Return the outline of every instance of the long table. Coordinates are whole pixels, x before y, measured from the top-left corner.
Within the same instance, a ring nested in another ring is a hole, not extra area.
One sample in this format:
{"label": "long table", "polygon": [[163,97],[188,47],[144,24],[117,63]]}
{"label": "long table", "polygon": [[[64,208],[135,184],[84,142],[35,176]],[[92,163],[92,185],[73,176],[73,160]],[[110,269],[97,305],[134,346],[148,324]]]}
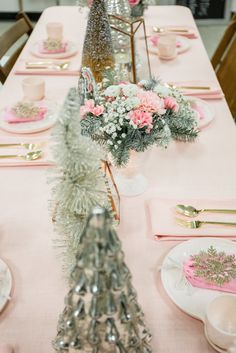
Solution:
{"label": "long table", "polygon": [[[219,199],[236,198],[236,190],[235,186],[236,174],[235,154],[236,150],[236,133],[235,126],[226,102],[222,99],[210,102],[215,112],[215,117],[210,126],[202,131],[196,143],[190,144],[173,143],[165,150],[154,148],[147,164],[146,171],[150,184],[147,192],[135,198],[121,198],[121,221],[118,232],[124,249],[126,262],[133,275],[133,283],[138,292],[138,298],[146,317],[146,322],[153,335],[153,352],[166,353],[172,352],[213,353],[214,351],[207,342],[203,332],[203,323],[190,317],[175,306],[165,293],[161,284],[159,268],[163,258],[177,242],[158,242],[152,237],[147,211],[147,202],[151,197],[170,198],[174,200],[181,198],[212,198]],[[53,352],[50,341],[55,337],[58,316],[64,307],[64,297],[68,290],[61,268],[61,263],[53,241],[56,237],[54,233],[48,206],[51,195],[51,185],[47,183],[47,167],[0,167],[0,255],[10,266],[14,279],[14,287],[12,299],[0,316],[0,343],[12,343],[16,353],[32,353]],[[166,81],[207,80],[216,82],[216,78],[200,37],[191,41],[191,49],[173,61],[162,62],[155,56],[151,56],[152,72]],[[31,47],[35,41],[45,36],[45,24],[50,21],[61,21],[64,25],[65,37],[78,40],[80,47],[78,57],[80,61],[87,17],[74,6],[49,7],[44,11],[19,59],[27,58]],[[180,6],[157,6],[148,8],[145,14],[146,23],[150,25],[191,25],[198,33],[190,10]],[[77,84],[77,77],[67,76],[45,76],[47,97],[62,102],[69,88]],[[22,97],[21,86],[22,76],[14,75],[14,68],[0,92],[0,109]],[[42,139],[48,137],[50,132],[38,134]],[[0,131],[0,137],[7,137],[7,133]]]}

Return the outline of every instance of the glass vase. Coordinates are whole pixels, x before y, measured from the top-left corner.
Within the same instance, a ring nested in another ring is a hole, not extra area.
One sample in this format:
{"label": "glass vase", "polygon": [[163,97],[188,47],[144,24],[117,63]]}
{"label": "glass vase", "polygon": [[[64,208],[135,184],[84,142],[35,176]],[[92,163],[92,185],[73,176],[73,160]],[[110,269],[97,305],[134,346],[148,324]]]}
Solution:
{"label": "glass vase", "polygon": [[130,153],[130,158],[128,163],[125,167],[117,168],[115,171],[115,181],[120,195],[127,196],[132,197],[130,196],[135,196],[139,195],[143,193],[147,190],[148,186],[148,182],[147,178],[143,175],[144,167],[147,160],[147,155],[148,151],[142,152],[137,152],[133,150]]}

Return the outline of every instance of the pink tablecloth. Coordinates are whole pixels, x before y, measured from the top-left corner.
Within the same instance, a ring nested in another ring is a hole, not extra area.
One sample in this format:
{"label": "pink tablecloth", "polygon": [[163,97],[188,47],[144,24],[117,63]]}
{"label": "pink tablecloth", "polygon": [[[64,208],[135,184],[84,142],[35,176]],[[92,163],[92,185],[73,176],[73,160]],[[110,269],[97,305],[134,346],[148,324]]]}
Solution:
{"label": "pink tablecloth", "polygon": [[[146,321],[153,334],[153,352],[166,353],[173,352],[190,353],[214,353],[204,337],[202,323],[188,316],[175,307],[162,288],[158,269],[164,256],[174,244],[170,242],[156,242],[152,236],[145,206],[149,199],[154,197],[183,198],[236,198],[235,182],[236,178],[235,154],[236,150],[236,133],[232,118],[224,100],[210,102],[215,112],[215,119],[201,134],[196,144],[180,144],[172,143],[167,150],[153,149],[145,169],[150,182],[149,190],[139,198],[121,198],[121,222],[119,231],[126,257],[126,261],[133,274],[133,283],[138,291],[139,301],[146,315]],[[51,341],[55,336],[58,316],[63,307],[64,296],[67,291],[66,283],[62,276],[61,263],[57,256],[57,252],[53,244],[54,235],[47,202],[50,198],[51,186],[47,184],[46,167],[29,167],[27,168],[1,168],[0,173],[1,200],[0,205],[0,255],[10,264],[14,277],[14,288],[13,299],[0,317],[0,342],[11,343],[15,348],[16,353],[33,353],[52,352]],[[175,60],[163,63],[155,56],[151,56],[151,62],[154,74],[168,81],[203,80],[216,81],[215,76],[200,38],[191,40],[191,48]],[[85,24],[85,16],[79,12],[78,7],[53,7],[44,11],[21,57],[28,57],[31,44],[45,36],[45,24],[50,21],[64,22],[65,38],[76,37],[82,47]],[[148,24],[161,26],[170,24],[195,26],[190,12],[187,8],[174,6],[149,7],[145,15]],[[46,76],[46,95],[61,102],[65,96],[69,87],[77,84],[77,77]],[[0,107],[13,102],[22,96],[21,87],[22,76],[15,76],[11,74],[0,94]],[[43,137],[49,135],[45,132],[37,135]],[[8,134],[1,132],[1,136]]]}

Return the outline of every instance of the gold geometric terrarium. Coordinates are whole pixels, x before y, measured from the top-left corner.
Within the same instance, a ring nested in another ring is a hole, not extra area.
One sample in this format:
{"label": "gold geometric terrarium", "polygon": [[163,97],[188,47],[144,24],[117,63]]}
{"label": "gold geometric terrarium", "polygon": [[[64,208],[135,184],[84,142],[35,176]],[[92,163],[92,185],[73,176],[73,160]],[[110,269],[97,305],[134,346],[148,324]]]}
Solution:
{"label": "gold geometric terrarium", "polygon": [[120,66],[120,70],[127,70],[129,74],[129,82],[136,83],[143,79],[151,79],[151,70],[149,57],[145,23],[144,18],[124,18],[119,16],[113,15],[109,15],[110,25],[111,29],[120,33],[125,37],[129,38],[129,45],[127,49],[126,47],[126,52],[128,52],[129,60],[117,60],[117,58],[120,54],[116,55],[115,52],[115,57],[116,65],[119,64]]}

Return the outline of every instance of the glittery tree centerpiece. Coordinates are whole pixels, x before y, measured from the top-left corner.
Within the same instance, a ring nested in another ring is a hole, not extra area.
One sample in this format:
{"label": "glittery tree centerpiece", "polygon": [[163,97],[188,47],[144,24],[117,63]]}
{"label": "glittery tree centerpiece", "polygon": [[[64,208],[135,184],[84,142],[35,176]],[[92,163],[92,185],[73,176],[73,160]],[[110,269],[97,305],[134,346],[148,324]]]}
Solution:
{"label": "glittery tree centerpiece", "polygon": [[107,69],[110,70],[114,67],[114,61],[112,41],[111,36],[110,27],[105,4],[104,0],[94,0],[91,8],[88,20],[86,33],[83,47],[82,66],[90,68],[95,78],[96,82],[101,82]]}
{"label": "glittery tree centerpiece", "polygon": [[124,261],[124,255],[121,249],[121,244],[114,230],[111,226],[111,221],[106,210],[100,207],[95,207],[90,215],[84,232],[81,238],[81,250],[76,258],[77,262],[71,274],[72,286],[65,300],[66,307],[59,319],[57,336],[53,342],[54,349],[62,353],[70,352],[87,353],[151,353],[149,342],[151,337],[143,321],[144,316],[138,303],[136,293],[131,283],[131,274]]}

